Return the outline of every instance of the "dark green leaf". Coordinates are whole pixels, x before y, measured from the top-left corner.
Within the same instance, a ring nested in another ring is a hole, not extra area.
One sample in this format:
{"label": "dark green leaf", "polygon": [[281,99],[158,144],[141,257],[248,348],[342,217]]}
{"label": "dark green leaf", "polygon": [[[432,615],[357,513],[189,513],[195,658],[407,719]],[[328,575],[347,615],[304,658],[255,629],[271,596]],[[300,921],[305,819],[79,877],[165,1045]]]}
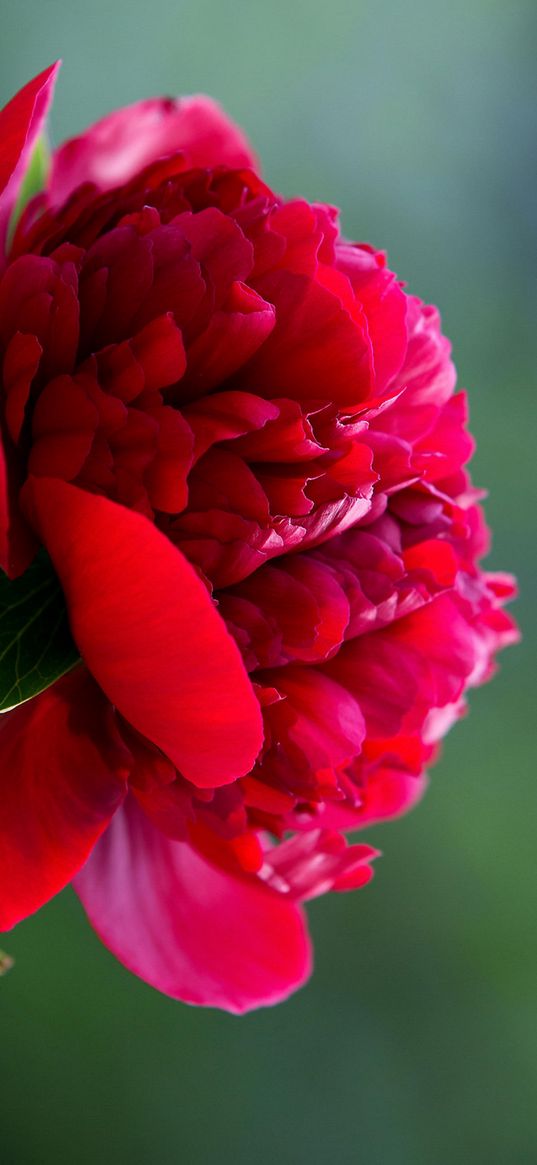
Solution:
{"label": "dark green leaf", "polygon": [[79,654],[70,633],[65,602],[59,583],[47,555],[42,550],[22,577],[12,581],[0,571],[0,712],[7,711],[43,691],[73,667],[79,661]]}

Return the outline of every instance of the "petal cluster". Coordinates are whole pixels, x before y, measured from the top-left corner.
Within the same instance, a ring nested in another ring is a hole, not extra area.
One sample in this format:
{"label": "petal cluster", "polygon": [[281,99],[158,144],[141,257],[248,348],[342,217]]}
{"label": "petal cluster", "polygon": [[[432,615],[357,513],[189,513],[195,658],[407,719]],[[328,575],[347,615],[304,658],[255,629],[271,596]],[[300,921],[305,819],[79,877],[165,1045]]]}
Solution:
{"label": "petal cluster", "polygon": [[[478,497],[465,467],[472,451],[464,393],[455,392],[455,373],[437,311],[407,293],[378,250],[344,240],[334,208],[279,197],[264,184],[244,137],[211,101],[197,97],[182,102],[151,101],[117,112],[55,153],[48,188],[27,206],[13,234],[0,283],[3,451],[0,547],[4,571],[16,578],[44,545],[61,583],[82,665],[50,690],[0,720],[7,754],[0,851],[3,884],[0,922],[10,927],[73,879],[90,918],[108,946],[135,972],[174,997],[238,1011],[280,999],[305,979],[311,959],[300,902],[324,892],[362,887],[371,877],[372,847],[346,843],[345,832],[402,812],[418,800],[441,737],[464,709],[466,689],[490,677],[495,653],[517,633],[502,608],[514,589],[508,576],[486,574],[479,565],[488,543]],[[38,85],[24,142],[47,98],[50,75]]]}

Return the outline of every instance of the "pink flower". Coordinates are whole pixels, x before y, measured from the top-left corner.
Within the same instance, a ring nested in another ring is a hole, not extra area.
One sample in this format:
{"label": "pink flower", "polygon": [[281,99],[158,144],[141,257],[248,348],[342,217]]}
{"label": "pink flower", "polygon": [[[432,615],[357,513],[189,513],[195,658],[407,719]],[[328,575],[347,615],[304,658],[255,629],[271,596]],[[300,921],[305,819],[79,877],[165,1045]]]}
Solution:
{"label": "pink flower", "polygon": [[117,112],[55,152],[46,188],[29,203],[13,231],[12,216],[26,165],[43,125],[55,69],[29,84],[1,114],[0,221],[5,246],[0,291],[3,435],[0,541],[3,568],[12,579],[23,576],[43,546],[59,578],[80,663],[55,683],[0,718],[3,763],[0,839],[0,925],[8,929],[73,880],[91,921],[105,943],[135,973],[173,997],[239,1012],[283,998],[307,978],[311,957],[301,901],[327,891],[362,887],[371,877],[372,847],[347,843],[343,833],[403,812],[419,799],[440,738],[463,710],[466,689],[490,677],[495,651],[516,636],[502,607],[513,583],[479,568],[488,538],[465,464],[471,453],[464,393],[454,395],[455,375],[437,311],[406,293],[379,251],[343,240],[333,208],[279,197],[262,182],[246,139],[208,98],[147,101]]}

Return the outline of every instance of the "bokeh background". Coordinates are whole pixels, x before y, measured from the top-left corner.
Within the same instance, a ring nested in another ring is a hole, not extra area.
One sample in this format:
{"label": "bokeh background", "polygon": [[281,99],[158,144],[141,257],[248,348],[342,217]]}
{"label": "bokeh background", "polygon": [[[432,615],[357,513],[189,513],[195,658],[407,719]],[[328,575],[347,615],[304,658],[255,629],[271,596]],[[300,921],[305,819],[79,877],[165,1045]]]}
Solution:
{"label": "bokeh background", "polygon": [[4,2],[0,51],[2,100],[59,55],[65,59],[51,128],[56,142],[112,108],[143,96],[204,90],[220,99],[256,142],[268,181],[279,190],[341,205],[346,234],[387,247],[393,266],[420,295],[441,305],[446,329],[453,339],[461,383],[470,388],[473,428],[479,439],[474,476],[491,488],[487,514],[496,534],[490,565],[517,570],[523,593],[517,609],[526,639],[503,657],[499,678],[471,698],[471,715],[449,738],[426,799],[412,816],[369,832],[385,853],[372,886],[360,893],[327,897],[309,910],[317,949],[316,976],[307,988],[280,1008],[239,1019],[177,1005],[131,977],[99,946],[70,891],[3,940],[17,965],[0,984],[0,1156],[5,1165],[247,1165],[321,1165],[332,1160],[341,1165],[534,1165],[537,1160],[537,1012],[535,720],[535,576],[536,456],[535,247],[537,9],[534,0],[330,0],[23,0]]}

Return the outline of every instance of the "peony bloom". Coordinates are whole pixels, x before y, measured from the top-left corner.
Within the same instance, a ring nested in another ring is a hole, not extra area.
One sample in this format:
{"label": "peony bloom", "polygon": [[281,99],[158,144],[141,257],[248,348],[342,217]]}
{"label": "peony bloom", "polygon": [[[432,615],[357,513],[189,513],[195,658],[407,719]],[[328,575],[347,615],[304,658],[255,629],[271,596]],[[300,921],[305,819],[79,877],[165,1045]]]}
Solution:
{"label": "peony bloom", "polygon": [[25,585],[33,619],[43,593],[31,574],[48,563],[47,626],[67,612],[71,656],[45,676],[42,656],[31,660],[40,693],[25,699],[25,667],[17,656],[13,692],[6,680],[1,718],[0,929],[11,928],[72,881],[100,938],[126,966],[160,990],[185,1001],[240,1011],[281,1000],[308,977],[311,956],[301,902],[316,895],[366,885],[376,853],[368,844],[348,844],[344,833],[401,813],[417,802],[443,733],[463,712],[465,691],[491,676],[494,653],[516,635],[501,606],[513,591],[510,578],[481,570],[488,534],[465,465],[471,453],[464,392],[454,393],[455,375],[437,311],[406,292],[378,250],[342,238],[335,209],[277,196],[264,184],[246,140],[210,99],[148,100],[113,114],[54,153],[45,186],[21,211],[21,185],[42,130],[55,73],[52,68],[24,88],[0,115],[2,447],[0,551],[7,589]]}

